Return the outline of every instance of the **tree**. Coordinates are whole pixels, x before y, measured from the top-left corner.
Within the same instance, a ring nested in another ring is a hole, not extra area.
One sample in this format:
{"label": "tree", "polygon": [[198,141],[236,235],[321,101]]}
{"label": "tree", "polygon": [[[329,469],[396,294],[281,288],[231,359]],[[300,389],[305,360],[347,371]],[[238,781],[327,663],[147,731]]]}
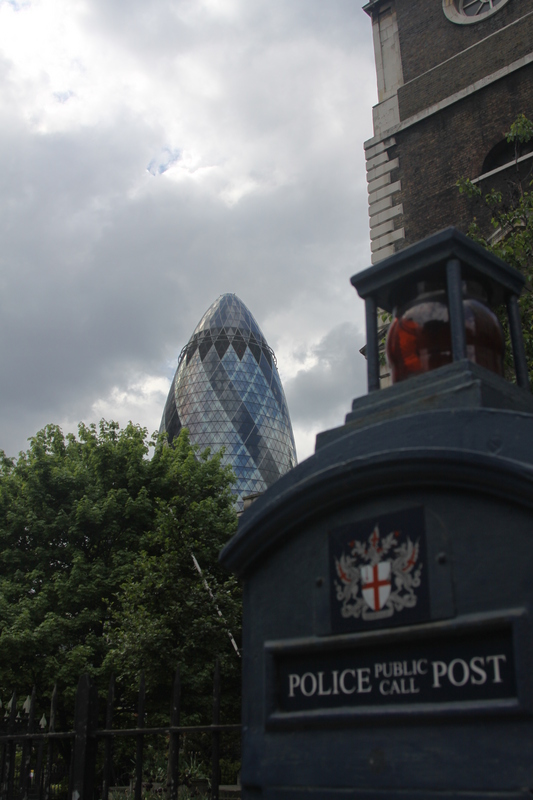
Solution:
{"label": "tree", "polygon": [[[221,455],[197,454],[184,430],[172,447],[147,438],[146,430],[130,423],[123,431],[116,423],[102,421],[98,427],[80,424],[77,438],[70,434],[65,437],[57,426],[49,425],[32,438],[29,449],[15,461],[0,451],[0,692],[4,699],[14,687],[27,692],[36,684],[39,695],[49,695],[55,682],[59,685],[63,716],[73,708],[73,697],[79,675],[88,671],[104,689],[113,664],[119,664],[127,680],[137,677],[144,664],[135,659],[151,658],[147,668],[157,681],[168,668],[170,683],[177,661],[199,654],[212,667],[216,656],[232,650],[225,628],[197,574],[195,580],[185,553],[194,547],[197,559],[217,582],[213,584],[236,633],[239,627],[239,592],[232,578],[220,574],[216,563],[218,551],[231,535],[237,525],[231,492],[232,472],[221,465]],[[176,646],[156,612],[170,608],[165,593],[176,584],[188,590],[181,603],[172,605],[173,629],[188,630],[187,642]],[[156,650],[138,646],[135,632],[142,625],[143,643],[150,641]],[[150,601],[143,601],[143,590],[151,592]]]}
{"label": "tree", "polygon": [[209,458],[209,450],[197,459],[189,445],[187,435],[180,434],[175,444],[176,452],[171,454],[169,448],[162,448],[156,454],[164,471],[168,470],[176,490],[173,496],[158,503],[153,526],[143,536],[106,627],[106,633],[110,646],[106,663],[128,687],[136,687],[141,666],[144,671],[147,689],[167,712],[168,698],[175,667],[179,662],[182,684],[188,688],[182,699],[182,711],[186,724],[201,724],[211,717],[214,655],[219,657],[224,678],[223,709],[225,721],[238,722],[240,713],[240,656],[231,637],[240,633],[242,601],[240,585],[218,565],[218,555],[234,526],[233,495],[227,494],[221,504],[219,484],[221,473],[225,474],[218,457]]}
{"label": "tree", "polygon": [[[532,167],[525,168],[525,164],[531,164],[531,160],[523,161],[524,150],[530,152],[533,141],[533,123],[522,114],[515,120],[506,136],[507,143],[513,147],[515,168],[504,189],[492,189],[484,193],[479,186],[468,179],[462,177],[457,184],[460,192],[471,198],[474,204],[481,205],[490,211],[490,224],[487,230],[475,216],[467,232],[469,236],[522,273],[526,280],[526,287],[519,301],[526,354],[530,380],[533,384],[533,199],[531,175]],[[506,337],[506,374],[513,375],[509,335],[502,315]]]}

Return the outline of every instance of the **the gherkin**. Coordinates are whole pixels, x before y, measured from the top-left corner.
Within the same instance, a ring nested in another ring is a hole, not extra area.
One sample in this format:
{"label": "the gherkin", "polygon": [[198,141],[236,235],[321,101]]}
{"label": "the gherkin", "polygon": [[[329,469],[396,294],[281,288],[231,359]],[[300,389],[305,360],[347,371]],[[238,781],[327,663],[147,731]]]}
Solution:
{"label": "the gherkin", "polygon": [[224,294],[215,301],[203,316],[181,354],[162,417],[160,432],[166,431],[171,441],[183,427],[188,428],[191,441],[203,449],[209,447],[213,452],[225,448],[224,461],[232,466],[237,478],[235,488],[237,509],[242,508],[242,497],[263,491],[296,464],[295,444],[287,404],[276,365],[275,357],[252,314],[235,294]]}

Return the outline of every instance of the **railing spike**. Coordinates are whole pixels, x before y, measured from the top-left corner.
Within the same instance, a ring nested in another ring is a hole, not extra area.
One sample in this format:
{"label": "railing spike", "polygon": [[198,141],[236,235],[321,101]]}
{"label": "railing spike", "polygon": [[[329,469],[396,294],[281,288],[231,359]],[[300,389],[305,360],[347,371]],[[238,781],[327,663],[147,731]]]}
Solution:
{"label": "railing spike", "polygon": [[[211,783],[211,800],[219,800],[220,762],[220,735],[219,731],[214,731],[212,735],[212,760]],[[220,662],[217,656],[215,665],[213,685],[213,725],[219,725],[220,721]]]}
{"label": "railing spike", "polygon": [[[30,777],[30,770],[33,744],[31,740],[23,740],[19,771],[19,776],[20,796],[21,800],[29,800],[29,794],[31,786]],[[23,705],[23,709],[27,719],[27,734],[30,735],[34,733],[35,708],[36,694],[36,688],[34,684],[31,696],[28,695]]]}
{"label": "railing spike", "polygon": [[[136,775],[134,796],[134,800],[141,800],[142,796],[142,780],[143,758],[143,736],[138,734],[136,748]],[[138,697],[137,728],[141,729],[145,727],[145,694],[146,692],[144,671],[142,671],[140,677]]]}
{"label": "railing spike", "polygon": [[[179,749],[180,737],[179,733],[171,732],[169,740],[169,754],[167,772],[167,794],[168,800],[177,800],[179,793]],[[170,723],[170,727],[179,727],[180,723],[180,678],[179,667],[177,667],[175,674],[171,706]]]}
{"label": "railing spike", "polygon": [[[108,800],[109,794],[109,788],[111,780],[112,768],[112,763],[113,741],[112,737],[108,737],[105,742],[104,749],[103,783],[102,792],[102,800]],[[115,679],[113,674],[111,674],[109,683],[107,700],[106,715],[106,729],[111,730],[113,722],[113,718],[115,686]]]}

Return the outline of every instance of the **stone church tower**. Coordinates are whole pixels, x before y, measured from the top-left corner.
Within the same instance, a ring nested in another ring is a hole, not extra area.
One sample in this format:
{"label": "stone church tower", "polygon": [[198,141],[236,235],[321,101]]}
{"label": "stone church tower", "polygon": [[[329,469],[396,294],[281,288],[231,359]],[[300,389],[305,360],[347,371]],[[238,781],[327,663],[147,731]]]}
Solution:
{"label": "stone church tower", "polygon": [[[456,180],[462,176],[475,180],[485,190],[500,188],[516,174],[515,149],[506,143],[505,134],[521,112],[533,120],[533,0],[372,0],[364,8],[372,20],[379,98],[373,110],[374,137],[365,143],[373,263],[422,238],[452,224],[466,231],[473,214],[471,201],[457,191]],[[533,152],[523,152],[520,167],[524,170],[532,165]]]}

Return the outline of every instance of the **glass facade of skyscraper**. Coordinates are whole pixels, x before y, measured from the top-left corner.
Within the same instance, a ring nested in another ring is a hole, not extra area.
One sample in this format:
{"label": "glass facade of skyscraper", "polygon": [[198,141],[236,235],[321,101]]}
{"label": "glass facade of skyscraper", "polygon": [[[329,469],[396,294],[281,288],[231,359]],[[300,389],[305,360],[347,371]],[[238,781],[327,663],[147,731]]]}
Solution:
{"label": "glass facade of skyscraper", "polygon": [[243,496],[263,491],[296,464],[295,444],[287,405],[273,353],[254,318],[242,301],[235,294],[224,294],[217,299],[203,316],[182,352],[164,410],[160,431],[166,431],[171,441],[183,427],[188,428],[191,441],[203,449],[208,447],[215,451],[225,448],[224,462],[231,464],[237,478],[234,490],[237,496],[237,508],[241,509]]}

